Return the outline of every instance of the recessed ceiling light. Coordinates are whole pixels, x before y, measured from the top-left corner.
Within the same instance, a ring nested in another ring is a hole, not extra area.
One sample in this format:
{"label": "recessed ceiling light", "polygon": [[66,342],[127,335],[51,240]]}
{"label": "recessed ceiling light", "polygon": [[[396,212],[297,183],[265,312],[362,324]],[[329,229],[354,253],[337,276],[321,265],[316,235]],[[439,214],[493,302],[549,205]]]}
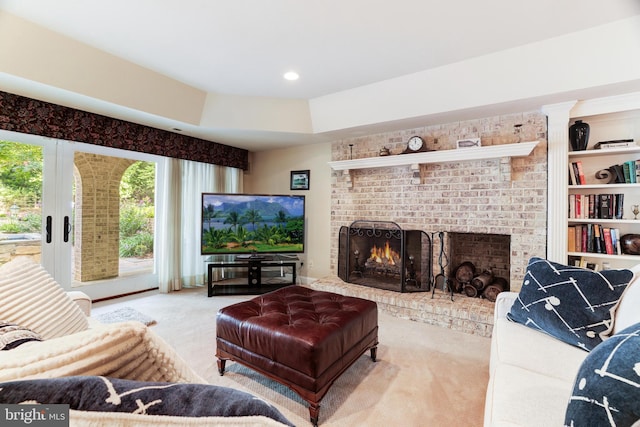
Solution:
{"label": "recessed ceiling light", "polygon": [[297,72],[293,71],[289,71],[284,74],[284,78],[287,80],[292,81],[299,79],[299,75]]}

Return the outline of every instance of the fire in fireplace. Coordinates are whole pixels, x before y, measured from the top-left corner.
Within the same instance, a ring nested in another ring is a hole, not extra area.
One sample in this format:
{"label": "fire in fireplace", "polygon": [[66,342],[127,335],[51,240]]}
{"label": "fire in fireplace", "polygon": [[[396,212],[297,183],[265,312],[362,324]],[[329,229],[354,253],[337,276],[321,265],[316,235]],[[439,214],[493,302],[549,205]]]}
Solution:
{"label": "fire in fireplace", "polygon": [[338,267],[338,274],[344,281],[357,284],[401,292],[417,292],[429,290],[431,281],[431,239],[426,233],[416,230],[402,230],[396,223],[380,221],[375,222],[365,221],[356,221],[347,227],[340,227],[340,237]]}

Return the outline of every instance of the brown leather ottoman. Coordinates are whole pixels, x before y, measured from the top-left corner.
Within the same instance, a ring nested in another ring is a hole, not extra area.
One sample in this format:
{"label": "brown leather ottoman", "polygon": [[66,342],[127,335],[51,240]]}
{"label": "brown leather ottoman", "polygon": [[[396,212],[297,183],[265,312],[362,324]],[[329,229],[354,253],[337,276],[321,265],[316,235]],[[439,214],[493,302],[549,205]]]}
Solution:
{"label": "brown leather ottoman", "polygon": [[217,362],[220,375],[224,374],[226,360],[233,360],[259,372],[264,375],[289,387],[309,403],[310,419],[315,426],[318,422],[319,403],[335,380],[367,350],[371,350],[371,358],[375,362],[378,339],[378,316],[376,303],[368,300],[325,292],[293,285],[221,309],[217,315]]}

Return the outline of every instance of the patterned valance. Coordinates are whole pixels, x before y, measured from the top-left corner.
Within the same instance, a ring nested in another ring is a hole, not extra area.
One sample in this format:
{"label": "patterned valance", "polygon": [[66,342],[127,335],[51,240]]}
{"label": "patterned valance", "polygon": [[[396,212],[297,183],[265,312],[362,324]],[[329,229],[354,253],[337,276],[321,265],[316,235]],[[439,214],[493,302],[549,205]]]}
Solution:
{"label": "patterned valance", "polygon": [[44,136],[52,138],[98,145],[108,147],[134,151],[231,167],[248,170],[248,151],[218,143],[174,133],[113,118],[0,91],[0,129],[17,132]]}

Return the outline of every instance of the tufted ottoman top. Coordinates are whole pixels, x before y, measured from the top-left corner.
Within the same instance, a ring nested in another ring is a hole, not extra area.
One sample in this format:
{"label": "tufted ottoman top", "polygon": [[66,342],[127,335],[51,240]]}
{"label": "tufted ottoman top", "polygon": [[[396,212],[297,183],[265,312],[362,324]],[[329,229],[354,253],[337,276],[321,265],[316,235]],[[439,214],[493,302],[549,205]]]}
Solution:
{"label": "tufted ottoman top", "polygon": [[[343,356],[359,346],[363,340],[374,332],[377,337],[377,306],[375,302],[359,298],[344,296],[328,292],[319,291],[300,286],[289,286],[222,309],[218,312],[216,329],[219,343],[239,348],[248,353],[257,355],[278,365],[285,366],[312,378],[319,378],[327,369],[340,363]],[[268,369],[267,365],[261,368]]]}

